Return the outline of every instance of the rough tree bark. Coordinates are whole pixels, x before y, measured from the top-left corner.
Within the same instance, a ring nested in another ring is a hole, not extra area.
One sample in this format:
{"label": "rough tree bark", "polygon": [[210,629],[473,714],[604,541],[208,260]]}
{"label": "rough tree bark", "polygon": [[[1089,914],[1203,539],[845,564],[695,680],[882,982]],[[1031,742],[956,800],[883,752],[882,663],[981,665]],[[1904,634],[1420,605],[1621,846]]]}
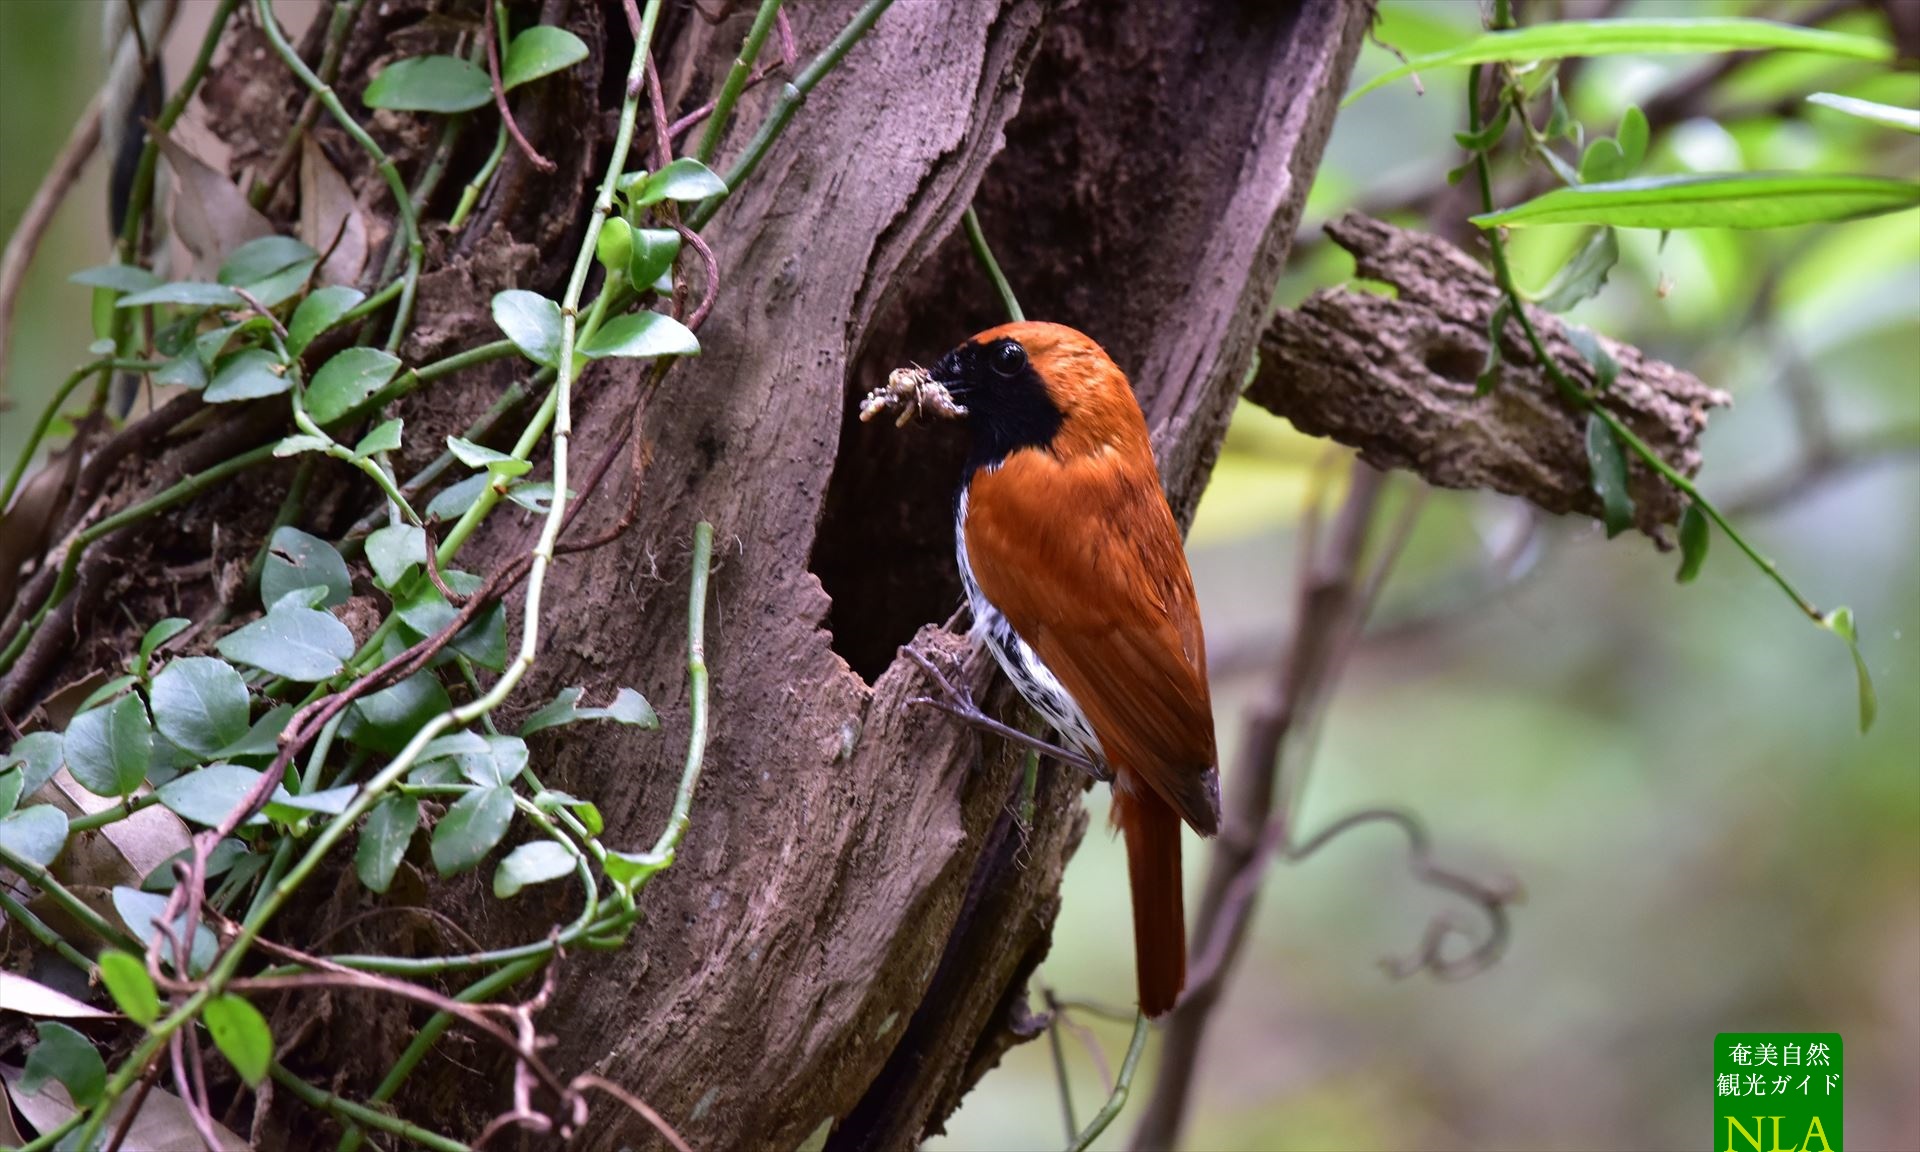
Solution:
{"label": "rough tree bark", "polygon": [[[532,750],[549,783],[597,800],[615,845],[650,844],[671,802],[685,730],[686,543],[695,520],[712,520],[720,540],[707,656],[716,684],[708,765],[677,864],[645,892],[645,920],[625,950],[569,956],[542,1029],[557,1035],[556,1067],[597,1071],[634,1090],[700,1148],[792,1148],[830,1130],[829,1148],[907,1148],[938,1126],[1007,1047],[1035,1034],[1024,983],[1047,949],[1062,867],[1085,831],[1081,781],[1047,764],[1031,831],[1011,818],[1017,757],[905,702],[926,689],[895,648],[908,640],[966,657],[964,640],[943,626],[960,601],[951,557],[950,494],[960,450],[950,430],[894,432],[858,425],[853,401],[894,365],[936,356],[998,311],[955,226],[977,189],[983,222],[1029,314],[1087,329],[1131,372],[1150,417],[1174,508],[1189,517],[1215,456],[1372,5],[1365,0],[1073,3],[979,0],[963,4],[899,2],[808,101],[757,175],[707,228],[725,278],[697,360],[680,366],[642,408],[645,475],[614,478],[585,529],[611,522],[629,482],[644,485],[638,522],[617,544],[561,561],[547,588],[549,638],[520,699],[539,702],[563,685],[639,687],[664,717],[657,738],[571,728],[538,737]],[[410,363],[494,338],[486,301],[509,285],[557,294],[607,146],[627,35],[617,2],[544,0],[542,19],[574,28],[594,50],[583,70],[524,110],[521,125],[560,170],[544,177],[511,153],[498,189],[459,236],[434,225]],[[140,632],[125,619],[213,615],[232,588],[229,559],[257,545],[279,491],[221,491],[114,547],[60,627],[74,659],[19,691],[29,700],[132,647]],[[278,1033],[301,1038],[286,1060],[350,1096],[366,1091],[420,1022],[356,996],[284,1007]],[[271,154],[302,99],[244,28],[205,95],[214,123],[243,164]],[[398,1106],[416,1122],[468,1135],[500,1110],[506,1082],[491,1053],[449,1040],[414,1075]],[[394,51],[445,50],[462,0],[394,0],[366,7],[338,86],[349,102]],[[670,116],[709,98],[752,13],[711,25],[671,4],[656,42]],[[469,882],[403,881],[395,888],[452,915],[486,945],[532,939],[572,910],[528,897],[506,907]],[[513,376],[501,365],[468,373],[404,404],[409,444],[432,445],[486,407]],[[589,373],[576,399],[577,458],[595,459],[641,394],[646,371],[608,360]],[[199,441],[152,436],[80,516],[173,476]],[[350,877],[279,931],[303,944],[371,905]],[[372,491],[332,475],[303,520],[314,531],[339,530],[376,502]],[[849,20],[854,0],[826,0],[791,12],[803,61]],[[268,1142],[295,1148],[332,1142],[324,1125],[282,1094]],[[505,521],[475,540],[468,566],[482,573],[525,547],[522,524]],[[654,1145],[650,1128],[606,1108],[584,1142],[595,1148]],[[379,916],[334,936],[328,947],[403,951],[413,942]],[[317,136],[373,207],[387,208],[376,178],[324,123]],[[380,115],[373,125],[397,157],[418,158],[430,130],[411,118]],[[739,147],[774,95],[772,84],[748,97],[721,159]],[[265,438],[274,431],[238,422],[218,443]],[[482,140],[455,152],[454,172],[477,167]],[[988,663],[972,658],[965,678],[986,692]],[[95,611],[110,593],[129,613]]]}

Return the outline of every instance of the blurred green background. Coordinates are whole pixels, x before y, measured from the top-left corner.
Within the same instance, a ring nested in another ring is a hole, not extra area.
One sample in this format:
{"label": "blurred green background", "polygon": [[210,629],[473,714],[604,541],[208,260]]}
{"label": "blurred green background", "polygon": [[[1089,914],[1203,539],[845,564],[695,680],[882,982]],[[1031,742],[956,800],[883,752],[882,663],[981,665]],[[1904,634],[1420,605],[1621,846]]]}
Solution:
{"label": "blurred green background", "polygon": [[[1623,234],[1623,264],[1574,318],[1691,370],[1736,397],[1705,437],[1707,493],[1751,508],[1740,522],[1817,603],[1852,605],[1882,702],[1872,733],[1856,732],[1853,673],[1842,645],[1809,625],[1720,537],[1697,584],[1674,584],[1675,557],[1571,519],[1537,524],[1509,500],[1434,492],[1320,729],[1300,820],[1304,835],[1359,804],[1405,804],[1428,820],[1444,862],[1524,884],[1510,950],[1494,969],[1462,984],[1388,980],[1375,960],[1410,950],[1446,899],[1409,881],[1395,834],[1366,830],[1268,878],[1248,950],[1216,1014],[1197,1079],[1188,1146],[1209,1149],[1680,1149],[1706,1146],[1712,1119],[1711,1043],[1715,1031],[1836,1030],[1845,1036],[1849,1149],[1920,1149],[1920,214],[1774,233]],[[1920,107],[1920,76],[1809,56],[1747,63],[1653,142],[1650,170],[1805,168],[1915,176],[1920,142],[1799,102],[1820,89]],[[1251,409],[1238,418],[1190,542],[1213,646],[1286,636],[1292,606],[1295,534],[1309,475],[1326,447]],[[1464,75],[1440,71],[1366,97],[1339,117],[1280,304],[1345,280],[1352,262],[1318,238],[1319,222],[1348,208],[1402,205],[1457,164]],[[5,0],[0,13],[0,234],[8,234],[100,76],[99,0]],[[15,326],[0,454],[8,462],[50,387],[86,354],[87,294],[64,276],[105,256],[104,166],[96,162],[69,198],[35,265]],[[1134,994],[1124,863],[1094,792],[1094,830],[1073,863],[1044,983],[1063,996],[1127,1005]],[[1044,1043],[1016,1049],[968,1100],[935,1149],[1050,1148],[1064,1141],[1056,1086]],[[1712,62],[1668,57],[1591,61],[1567,99],[1596,131]],[[1479,20],[1468,0],[1387,0],[1379,38],[1411,53],[1451,44]],[[1768,494],[1800,461],[1797,415],[1814,397],[1841,443],[1893,446],[1865,464]],[[1802,14],[1825,5],[1664,0],[1617,7],[1641,15]],[[1258,663],[1221,674],[1214,687],[1225,762],[1240,734],[1240,706],[1262,674]],[[1521,282],[1541,285],[1580,235],[1542,228],[1518,243]],[[1098,1065],[1071,1034],[1065,1048],[1081,1118],[1106,1095]],[[1150,1046],[1131,1108],[1100,1145],[1121,1148],[1154,1069]],[[1079,1015],[1117,1066],[1128,1026]],[[1509,580],[1489,576],[1494,559],[1531,533]],[[1380,72],[1391,57],[1368,44],[1358,75]],[[1205,850],[1189,842],[1189,891],[1205,872]],[[1883,32],[1865,10],[1828,26]]]}

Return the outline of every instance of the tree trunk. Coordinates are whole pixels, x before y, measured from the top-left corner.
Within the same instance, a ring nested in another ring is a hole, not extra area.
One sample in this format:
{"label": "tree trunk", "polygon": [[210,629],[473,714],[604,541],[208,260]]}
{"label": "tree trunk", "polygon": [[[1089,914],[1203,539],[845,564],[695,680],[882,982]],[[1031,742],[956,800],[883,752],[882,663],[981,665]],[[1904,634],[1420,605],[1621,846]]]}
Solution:
{"label": "tree trunk", "polygon": [[[688,727],[685,637],[688,541],[698,519],[717,529],[707,654],[714,685],[707,767],[675,865],[644,892],[644,919],[624,949],[568,955],[542,1024],[557,1069],[600,1072],[650,1103],[697,1148],[792,1148],[830,1131],[827,1148],[911,1148],[1011,1046],[1038,1033],[1024,985],[1048,948],[1062,868],[1085,831],[1082,779],[1045,761],[1031,830],[1014,820],[1019,756],[907,701],[929,687],[895,649],[912,640],[965,661],[965,682],[1002,710],[1009,694],[950,624],[960,598],[951,549],[951,494],[961,453],[957,430],[861,426],[854,403],[893,366],[929,359],[1001,315],[956,226],[971,200],[1028,315],[1082,327],[1130,373],[1149,416],[1174,509],[1189,519],[1218,449],[1372,5],[1364,0],[1048,3],[1044,0],[897,3],[810,97],[755,175],[706,227],[723,279],[699,356],[646,396],[646,363],[600,361],[576,389],[575,460],[596,460],[638,403],[645,475],[614,473],[580,530],[612,525],[632,483],[643,485],[634,527],[611,546],[562,559],[547,584],[542,652],[514,706],[524,712],[566,685],[639,688],[663,717],[657,735],[579,725],[535,738],[532,755],[547,784],[597,801],[611,846],[645,849],[672,804]],[[525,132],[559,167],[544,176],[511,152],[497,187],[462,234],[445,232],[446,204],[484,156],[487,132],[469,132],[428,212],[429,263],[405,360],[412,365],[496,338],[487,301],[515,285],[559,296],[607,151],[630,43],[619,3],[544,0],[543,20],[572,27],[593,50],[577,72],[517,105]],[[138,643],[137,620],[220,611],[227,565],[257,548],[288,477],[285,464],[269,485],[217,492],[102,548],[115,560],[83,581],[57,641],[74,656],[4,685],[12,715]],[[350,1098],[363,1098],[422,1020],[357,995],[282,1007],[275,1033],[302,1037],[288,1065]],[[396,1101],[411,1121],[469,1136],[505,1107],[505,1064],[448,1036]],[[231,53],[204,92],[215,126],[244,163],[272,153],[302,97],[270,57]],[[534,940],[578,910],[532,896],[502,904],[476,880],[433,882],[418,838],[400,891],[449,915],[489,947]],[[670,119],[710,98],[745,33],[752,4],[712,25],[671,3],[655,41]],[[461,0],[391,0],[366,6],[336,85],[348,107],[393,51],[451,50],[433,11],[475,15]],[[440,381],[401,405],[415,467],[495,399],[515,373],[496,364]],[[81,516],[176,477],[190,456],[264,442],[283,429],[237,421],[189,440],[151,437]],[[326,466],[301,523],[325,536],[377,505],[377,492]],[[275,932],[303,945],[377,903],[349,877]],[[790,13],[802,63],[848,23],[856,0],[821,0]],[[468,547],[463,566],[484,574],[527,548],[525,521],[502,514]],[[376,916],[327,941],[327,950],[455,949],[443,938],[414,943]],[[276,1146],[331,1144],[328,1128],[282,1091],[267,1133]],[[378,178],[324,116],[317,137],[373,208],[391,210]],[[436,127],[385,113],[370,120],[410,177]],[[633,1115],[597,1109],[588,1147],[654,1146],[659,1138]],[[777,81],[747,95],[719,161],[741,148],[777,94]],[[631,167],[650,166],[644,119]]]}

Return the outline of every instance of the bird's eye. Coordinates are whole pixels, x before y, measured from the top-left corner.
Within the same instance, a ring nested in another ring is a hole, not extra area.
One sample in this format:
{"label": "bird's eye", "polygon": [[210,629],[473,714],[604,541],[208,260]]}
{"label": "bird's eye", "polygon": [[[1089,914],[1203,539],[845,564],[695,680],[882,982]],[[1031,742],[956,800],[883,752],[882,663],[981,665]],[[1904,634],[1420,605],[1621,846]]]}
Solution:
{"label": "bird's eye", "polygon": [[1016,342],[1009,340],[996,345],[991,354],[991,363],[995,372],[1002,376],[1012,377],[1027,365],[1027,356],[1023,347]]}

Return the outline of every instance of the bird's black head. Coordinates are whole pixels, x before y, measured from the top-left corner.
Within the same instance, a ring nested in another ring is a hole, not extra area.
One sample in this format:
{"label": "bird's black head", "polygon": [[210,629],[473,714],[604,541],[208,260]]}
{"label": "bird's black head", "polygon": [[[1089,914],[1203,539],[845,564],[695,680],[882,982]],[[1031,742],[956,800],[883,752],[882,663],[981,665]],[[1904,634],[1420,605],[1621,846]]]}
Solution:
{"label": "bird's black head", "polygon": [[965,407],[972,443],[965,471],[968,480],[979,467],[992,467],[1019,448],[1046,448],[1065,420],[1023,345],[1015,336],[987,332],[955,348],[934,365],[929,374]]}

